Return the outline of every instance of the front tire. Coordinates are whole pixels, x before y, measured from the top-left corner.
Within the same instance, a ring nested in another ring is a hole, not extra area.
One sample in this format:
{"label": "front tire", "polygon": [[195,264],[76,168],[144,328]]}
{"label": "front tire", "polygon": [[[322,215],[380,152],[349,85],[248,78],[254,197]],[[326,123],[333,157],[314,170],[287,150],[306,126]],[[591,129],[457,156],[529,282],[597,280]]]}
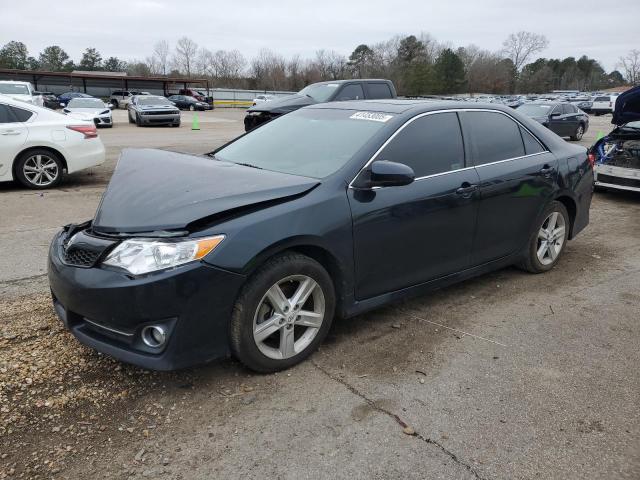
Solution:
{"label": "front tire", "polygon": [[189,111],[195,111],[195,109],[194,105],[190,105],[189,107]]}
{"label": "front tire", "polygon": [[32,189],[41,189],[52,188],[56,186],[61,182],[63,174],[63,162],[59,155],[47,150],[36,149],[24,153],[18,158],[15,168],[16,177],[21,184]]}
{"label": "front tire", "polygon": [[541,217],[543,219],[538,224],[531,236],[526,250],[524,259],[519,266],[530,273],[542,273],[551,270],[557,263],[563,251],[568,239],[570,224],[570,219],[566,207],[560,202],[556,201],[552,201],[547,207]]}
{"label": "front tire", "polygon": [[142,125],[142,123],[138,114],[136,112],[135,117],[135,122],[138,127],[141,127]]}
{"label": "front tire", "polygon": [[230,328],[230,342],[233,355],[247,367],[257,372],[266,373],[286,369],[306,359],[326,337],[333,319],[335,308],[335,293],[333,283],[326,270],[317,261],[300,254],[291,252],[278,255],[268,261],[253,274],[243,288],[234,307]]}

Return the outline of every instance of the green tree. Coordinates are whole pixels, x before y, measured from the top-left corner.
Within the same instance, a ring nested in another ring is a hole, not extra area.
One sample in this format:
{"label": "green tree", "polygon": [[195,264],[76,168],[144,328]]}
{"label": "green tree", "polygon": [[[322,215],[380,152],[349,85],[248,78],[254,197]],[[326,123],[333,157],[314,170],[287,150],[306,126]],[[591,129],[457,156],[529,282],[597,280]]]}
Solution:
{"label": "green tree", "polygon": [[359,78],[363,78],[366,74],[370,66],[373,62],[374,52],[371,48],[364,44],[360,44],[350,55],[348,64],[354,73]]}
{"label": "green tree", "polygon": [[93,71],[102,69],[102,58],[100,53],[94,48],[91,47],[86,49],[82,56],[81,60],[79,64],[79,69],[84,70]]}
{"label": "green tree", "polygon": [[103,66],[103,70],[111,72],[122,72],[127,70],[127,62],[121,60],[116,57],[110,57],[104,61]]}
{"label": "green tree", "polygon": [[398,61],[404,64],[407,64],[415,62],[422,62],[426,61],[425,54],[425,45],[413,35],[411,35],[402,39],[398,47],[397,56]]}
{"label": "green tree", "polygon": [[61,47],[54,45],[45,48],[40,54],[38,60],[40,64],[40,68],[43,70],[52,71],[72,71],[74,66],[72,60],[71,62],[68,55]]}
{"label": "green tree", "polygon": [[465,83],[465,76],[464,65],[461,59],[450,48],[445,48],[439,55],[434,65],[434,81],[435,93],[458,93],[462,91]]}
{"label": "green tree", "polygon": [[10,41],[0,49],[0,68],[19,69],[23,70],[28,68],[27,57],[28,59],[28,51],[26,46],[24,43],[16,41]]}

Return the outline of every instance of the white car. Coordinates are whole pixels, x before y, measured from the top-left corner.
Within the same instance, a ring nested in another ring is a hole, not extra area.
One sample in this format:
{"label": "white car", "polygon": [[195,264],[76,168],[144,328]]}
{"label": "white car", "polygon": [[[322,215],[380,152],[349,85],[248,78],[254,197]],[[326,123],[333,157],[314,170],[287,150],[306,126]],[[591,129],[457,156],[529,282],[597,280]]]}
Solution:
{"label": "white car", "polygon": [[264,94],[260,94],[262,95],[257,95],[253,100],[253,106],[254,106],[260,103],[264,103],[272,100],[276,97],[274,95]]}
{"label": "white car", "polygon": [[615,103],[618,96],[612,95],[602,95],[594,97],[591,109],[591,112],[598,116],[609,113],[613,113],[615,110]]}
{"label": "white car", "polygon": [[109,128],[113,126],[112,114],[110,105],[97,98],[72,98],[63,110],[63,112],[73,117],[92,121],[97,127],[107,127]]}
{"label": "white car", "polygon": [[8,96],[13,99],[32,104],[37,104],[36,97],[34,94],[34,88],[29,82],[17,81],[0,81],[0,94]]}
{"label": "white car", "polygon": [[0,181],[8,181],[17,180],[27,187],[35,189],[51,188],[60,183],[64,173],[71,173],[102,164],[105,160],[105,148],[97,134],[96,126],[90,121],[74,118],[46,108],[29,104],[0,95]]}

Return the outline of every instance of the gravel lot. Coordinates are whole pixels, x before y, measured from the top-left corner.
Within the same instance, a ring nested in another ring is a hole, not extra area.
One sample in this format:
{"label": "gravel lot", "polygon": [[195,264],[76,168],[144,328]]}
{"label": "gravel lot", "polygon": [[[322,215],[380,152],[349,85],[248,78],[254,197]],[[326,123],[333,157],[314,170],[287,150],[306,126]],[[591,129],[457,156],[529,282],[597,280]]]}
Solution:
{"label": "gravel lot", "polygon": [[[116,127],[100,132],[108,151],[108,161],[99,168],[73,175],[58,190],[35,193],[10,184],[0,185],[0,478],[144,478],[189,479],[230,478],[328,478],[531,479],[640,478],[640,331],[640,195],[613,193],[595,194],[589,227],[570,244],[558,266],[548,274],[535,276],[509,268],[406,302],[335,324],[326,343],[307,363],[275,375],[253,375],[231,360],[176,373],[150,373],[111,360],[83,347],[61,328],[51,309],[45,275],[46,250],[51,237],[61,224],[91,218],[122,147],[152,147],[205,153],[242,132],[242,111],[220,110],[199,114],[201,131],[190,131],[190,113],[183,113],[182,128],[137,128],[127,123],[125,111],[115,112]],[[599,131],[608,132],[610,117],[591,117],[591,128],[582,143],[588,146]]]}

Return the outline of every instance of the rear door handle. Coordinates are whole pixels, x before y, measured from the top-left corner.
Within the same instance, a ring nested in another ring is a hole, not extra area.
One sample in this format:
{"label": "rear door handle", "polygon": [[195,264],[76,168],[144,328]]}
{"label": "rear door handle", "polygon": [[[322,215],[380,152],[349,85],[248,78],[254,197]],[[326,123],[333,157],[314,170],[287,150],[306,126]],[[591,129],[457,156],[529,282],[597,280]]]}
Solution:
{"label": "rear door handle", "polygon": [[4,136],[11,135],[20,135],[20,131],[12,130],[6,130],[1,133],[1,135],[6,135]]}
{"label": "rear door handle", "polygon": [[467,196],[471,194],[477,189],[477,185],[473,184],[469,184],[465,182],[466,183],[463,183],[461,187],[460,187],[456,190],[456,194],[460,195]]}
{"label": "rear door handle", "polygon": [[543,175],[547,177],[548,177],[553,173],[554,169],[554,168],[548,165],[544,165],[544,166],[539,172]]}

